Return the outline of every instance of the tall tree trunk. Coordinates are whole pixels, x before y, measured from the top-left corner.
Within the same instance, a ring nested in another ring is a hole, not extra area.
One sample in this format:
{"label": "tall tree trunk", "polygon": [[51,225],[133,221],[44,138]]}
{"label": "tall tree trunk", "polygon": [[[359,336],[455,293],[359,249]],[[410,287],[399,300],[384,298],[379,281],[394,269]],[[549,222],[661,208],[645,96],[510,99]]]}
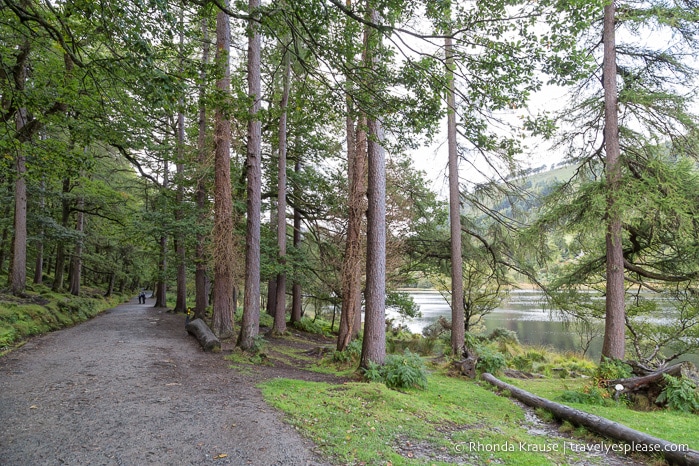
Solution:
{"label": "tall tree trunk", "polygon": [[244,349],[251,349],[254,344],[254,339],[259,332],[260,296],[260,223],[261,201],[261,122],[259,118],[259,111],[261,107],[261,72],[260,68],[261,42],[261,35],[256,21],[259,17],[260,0],[249,0],[249,12],[251,19],[248,23],[248,93],[252,103],[248,126],[247,161],[247,207],[246,252],[244,307],[240,337],[237,344]]}
{"label": "tall tree trunk", "polygon": [[[52,285],[52,291],[56,292],[60,291],[63,287],[65,268],[65,247],[62,241],[57,242],[56,260],[54,277],[54,281]],[[64,178],[62,185],[62,194],[61,204],[62,210],[61,221],[61,225],[64,229],[68,229],[68,223],[70,215],[70,204],[67,195],[71,189],[70,178]]]}
{"label": "tall tree trunk", "polygon": [[[267,297],[265,305],[265,309],[268,315],[274,316],[276,311],[276,292],[277,286],[276,275],[275,275],[268,279],[267,290]],[[270,211],[269,224],[271,230],[276,230],[277,220],[277,210],[273,199],[270,199]]]}
{"label": "tall tree trunk", "polygon": [[[301,195],[301,191],[297,183],[294,188],[293,229],[293,247],[297,251],[301,243],[301,216],[299,206]],[[295,277],[292,286],[292,301],[291,320],[292,324],[300,322],[302,317],[302,299],[301,286],[296,277],[298,272],[295,269]],[[299,176],[301,164],[299,154],[297,154],[294,169],[295,175]]]}
{"label": "tall tree trunk", "polygon": [[[290,88],[290,77],[291,71],[290,54],[287,50],[284,56],[285,70],[284,69],[282,98],[280,104],[279,139],[277,217],[277,242],[279,253],[279,263],[281,267],[286,267],[286,205],[287,181],[286,170],[287,148],[287,111]],[[286,271],[281,271],[276,278],[276,287],[274,325],[272,330],[273,334],[283,334],[286,330]]]}
{"label": "tall tree trunk", "polygon": [[[208,22],[206,15],[202,20],[203,47],[202,52],[202,65],[200,74],[201,82],[199,92],[199,106],[198,139],[197,143],[198,155],[197,161],[199,169],[203,171],[207,164],[207,148],[206,139],[207,117],[205,100],[206,96],[206,70],[209,59],[209,35]],[[205,235],[198,231],[195,253],[195,317],[204,320],[208,303],[208,286],[207,261],[205,249]],[[200,225],[205,225],[208,217],[206,183],[202,172],[197,178],[196,191],[196,201]]]}
{"label": "tall tree trunk", "polygon": [[463,352],[465,334],[463,295],[463,277],[461,227],[461,197],[458,166],[458,159],[456,135],[456,107],[453,69],[454,63],[452,37],[446,37],[445,46],[448,85],[447,96],[448,150],[449,180],[450,231],[451,277],[451,307],[452,321],[451,338],[452,354],[458,356]]}
{"label": "tall tree trunk", "polygon": [[[368,179],[367,196],[368,200],[367,219],[367,243],[366,286],[365,293],[366,301],[364,335],[360,365],[365,369],[370,362],[381,365],[384,363],[386,351],[385,332],[385,290],[386,268],[386,207],[385,203],[386,191],[385,152],[381,144],[384,139],[382,124],[378,115],[367,119],[368,135]],[[380,46],[380,35],[375,29],[367,27],[367,63],[371,66],[377,63],[378,58],[375,52]],[[371,4],[369,7],[371,23],[380,24],[380,18],[377,10]]]}
{"label": "tall tree trunk", "polygon": [[77,239],[71,261],[70,280],[69,293],[77,297],[80,293],[81,280],[82,272],[82,262],[84,226],[84,199],[82,195],[78,198],[76,228]]}
{"label": "tall tree trunk", "polygon": [[[175,241],[175,254],[177,262],[176,289],[176,302],[173,312],[186,312],[186,270],[185,237],[182,225],[184,215],[183,211],[184,205],[184,171],[185,155],[184,98],[181,96],[178,102],[179,108],[177,118],[177,148],[176,177],[177,185],[175,215],[177,226]],[[181,10],[180,15],[180,24],[181,28],[179,36],[180,58],[180,71],[183,72],[184,65],[183,62],[184,58],[183,54],[184,36],[183,14]]]}
{"label": "tall tree trunk", "polygon": [[[155,300],[154,308],[167,307],[166,295],[167,285],[167,235],[163,233],[160,238],[159,243],[159,267],[158,280],[155,289]],[[164,169],[163,182],[161,188],[163,191],[167,190],[169,183],[169,169],[167,159],[164,162]]]}
{"label": "tall tree trunk", "polygon": [[[177,184],[175,215],[175,219],[177,223],[177,232],[175,238],[175,254],[177,263],[176,286],[176,302],[173,312],[186,312],[186,268],[185,241],[182,223],[184,216],[183,210],[184,198],[184,144],[185,140],[184,121],[184,114],[180,111],[177,118],[177,155],[178,159],[176,164]],[[179,105],[184,105],[182,98]]]}
{"label": "tall tree trunk", "polygon": [[[27,208],[26,165],[26,157],[20,140],[18,144],[15,160],[14,215],[13,225],[14,229],[10,267],[8,275],[8,282],[11,294],[20,295],[25,291],[26,285]],[[24,128],[28,117],[26,109],[20,107],[16,114],[15,122],[17,134]],[[26,77],[26,63],[22,63],[22,86]]]}
{"label": "tall tree trunk", "polygon": [[615,13],[615,6],[613,1],[604,7],[604,23],[603,38],[604,46],[603,79],[605,110],[605,126],[604,130],[606,161],[607,196],[606,271],[606,307],[605,330],[603,339],[602,356],[614,359],[623,359],[625,355],[625,312],[624,267],[623,262],[621,218],[616,200],[620,186],[621,172],[618,118],[618,94],[616,80]]}
{"label": "tall tree trunk", "polygon": [[[6,249],[8,245],[9,230],[9,226],[5,226],[2,231],[2,234],[0,240],[0,273],[2,273],[4,269],[4,263],[7,255],[6,253]],[[7,203],[3,212],[3,218],[8,218],[10,211],[10,203]]]}
{"label": "tall tree trunk", "polygon": [[[225,103],[220,101],[215,112],[215,207],[214,240],[215,246],[214,269],[214,295],[212,332],[221,339],[233,337],[234,333],[233,274],[234,252],[233,235],[234,231],[230,171],[230,146],[231,130]],[[230,96],[230,20],[224,11],[218,11],[216,25],[217,37],[216,62],[218,73],[217,88],[222,96]],[[224,0],[225,7],[229,7],[229,0]]]}
{"label": "tall tree trunk", "polygon": [[[43,227],[41,227],[36,244],[36,258],[35,263],[34,278],[33,282],[36,284],[42,284],[43,280],[44,258],[44,239],[45,231]],[[40,195],[39,206],[41,214],[44,215],[45,203],[45,197],[44,193],[45,189],[45,182],[43,179],[40,183]]]}
{"label": "tall tree trunk", "polygon": [[366,155],[365,149],[366,139],[363,127],[366,121],[362,120],[357,126],[357,134],[355,138],[355,127],[348,99],[348,113],[346,122],[348,161],[349,196],[348,203],[349,210],[345,254],[342,266],[342,302],[337,349],[342,352],[354,337],[355,317],[361,313],[361,289],[362,241],[361,237],[362,221],[365,209],[364,198],[366,191],[365,183]]}

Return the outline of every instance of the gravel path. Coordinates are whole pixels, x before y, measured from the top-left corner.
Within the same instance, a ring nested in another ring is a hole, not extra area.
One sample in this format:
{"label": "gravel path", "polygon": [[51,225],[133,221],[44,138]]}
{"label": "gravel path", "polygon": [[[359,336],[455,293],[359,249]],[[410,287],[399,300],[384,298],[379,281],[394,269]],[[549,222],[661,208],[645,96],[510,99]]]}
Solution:
{"label": "gravel path", "polygon": [[294,429],[282,422],[279,414],[267,406],[249,378],[230,369],[221,355],[204,353],[184,329],[184,317],[152,308],[152,300],[141,306],[134,299],[129,303],[116,307],[83,324],[33,339],[21,348],[0,359],[0,465],[133,465],[152,464],[175,465],[223,464],[246,465],[317,465],[323,463],[312,450],[313,445],[299,436]]}

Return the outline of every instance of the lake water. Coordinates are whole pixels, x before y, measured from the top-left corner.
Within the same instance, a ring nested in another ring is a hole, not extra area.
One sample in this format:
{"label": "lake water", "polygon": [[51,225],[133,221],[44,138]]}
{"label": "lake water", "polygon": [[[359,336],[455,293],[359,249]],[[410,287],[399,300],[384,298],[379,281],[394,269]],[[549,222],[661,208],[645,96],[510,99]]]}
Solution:
{"label": "lake water", "polygon": [[[484,332],[489,333],[496,328],[505,328],[516,332],[520,342],[530,345],[551,347],[560,351],[581,351],[580,337],[573,327],[566,322],[559,313],[546,309],[543,293],[535,290],[514,290],[498,308],[484,317]],[[442,315],[451,320],[451,310],[449,305],[439,292],[432,290],[408,290],[409,294],[419,306],[422,314],[420,318],[410,319],[404,323],[413,333],[420,333],[424,327],[434,322]],[[603,323],[596,328],[598,336],[594,338],[586,355],[593,360],[599,360],[602,345]],[[699,355],[694,354],[686,358],[699,365]],[[387,317],[396,317],[397,314],[387,311]]]}

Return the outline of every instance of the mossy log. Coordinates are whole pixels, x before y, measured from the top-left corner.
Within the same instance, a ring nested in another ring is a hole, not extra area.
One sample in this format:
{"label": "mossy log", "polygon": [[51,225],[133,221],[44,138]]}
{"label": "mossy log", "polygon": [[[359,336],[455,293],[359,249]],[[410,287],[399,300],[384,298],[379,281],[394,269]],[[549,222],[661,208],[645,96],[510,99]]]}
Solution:
{"label": "mossy log", "polygon": [[553,402],[530,393],[500,380],[488,373],[483,373],[482,378],[494,386],[510,392],[514,398],[532,407],[545,409],[558,419],[567,421],[575,425],[582,426],[603,436],[630,444],[634,447],[634,451],[643,451],[662,454],[668,462],[680,465],[699,465],[699,451],[688,449],[682,452],[683,446],[645,434],[613,421],[566,406]]}
{"label": "mossy log", "polygon": [[215,352],[220,351],[221,345],[220,341],[214,334],[202,319],[197,318],[187,323],[185,327],[188,333],[196,338],[204,349],[206,351],[211,351]]}
{"label": "mossy log", "polygon": [[676,377],[690,376],[691,372],[696,372],[696,368],[690,363],[680,363],[646,375],[609,381],[607,385],[612,388],[619,384],[624,386],[623,392],[630,392],[664,381],[664,375],[670,375]]}
{"label": "mossy log", "polygon": [[622,390],[617,390],[621,394],[628,394],[634,397],[641,396],[646,398],[648,403],[654,403],[666,385],[664,375],[668,375],[676,377],[683,377],[691,379],[697,384],[699,381],[699,375],[694,364],[687,362],[683,362],[646,375],[622,379],[618,379],[610,381],[606,384],[609,389],[615,390],[618,385],[624,386]]}

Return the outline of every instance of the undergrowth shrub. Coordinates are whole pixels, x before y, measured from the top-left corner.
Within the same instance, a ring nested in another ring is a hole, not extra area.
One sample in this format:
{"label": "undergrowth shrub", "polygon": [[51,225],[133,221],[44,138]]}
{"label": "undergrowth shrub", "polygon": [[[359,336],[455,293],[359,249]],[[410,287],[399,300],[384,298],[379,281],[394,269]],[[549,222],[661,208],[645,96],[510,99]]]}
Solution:
{"label": "undergrowth shrub", "polygon": [[335,350],[333,354],[333,361],[338,363],[345,364],[353,363],[358,362],[361,354],[362,344],[362,340],[355,339],[350,342],[347,347],[343,351],[339,351]]}
{"label": "undergrowth shrub", "polygon": [[629,365],[620,360],[603,357],[602,361],[593,375],[593,379],[596,385],[600,387],[606,386],[609,381],[618,379],[629,378],[632,374],[632,370]]}
{"label": "undergrowth shrub", "polygon": [[485,345],[476,348],[476,352],[478,355],[478,361],[476,367],[477,371],[482,373],[487,372],[495,375],[496,374],[506,367],[507,363],[505,356],[501,353]]}
{"label": "undergrowth shrub", "polygon": [[573,390],[565,390],[560,396],[560,400],[571,403],[576,403],[603,406],[608,406],[612,404],[609,393],[605,390],[596,386],[584,386],[581,391]]}
{"label": "undergrowth shrub", "polygon": [[370,362],[367,369],[364,370],[364,375],[368,380],[376,382],[383,382],[388,388],[397,389],[412,388],[427,389],[427,371],[424,362],[420,356],[406,349],[402,355],[388,355],[383,366]]}
{"label": "undergrowth shrub", "polygon": [[667,374],[662,374],[665,382],[665,387],[656,400],[657,403],[666,404],[669,409],[685,412],[699,413],[699,391],[696,385],[691,379],[683,377],[674,377]]}
{"label": "undergrowth shrub", "polygon": [[303,317],[300,322],[295,323],[295,327],[302,331],[313,334],[330,335],[329,326],[324,325],[323,321],[319,320],[315,321],[309,318]]}

